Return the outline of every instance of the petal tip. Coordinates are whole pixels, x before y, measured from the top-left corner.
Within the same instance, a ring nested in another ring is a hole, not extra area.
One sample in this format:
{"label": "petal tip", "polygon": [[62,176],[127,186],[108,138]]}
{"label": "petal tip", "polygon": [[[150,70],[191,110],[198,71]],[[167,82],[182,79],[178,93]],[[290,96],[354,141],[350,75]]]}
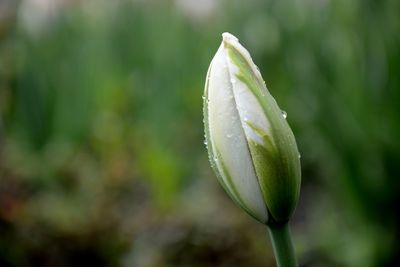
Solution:
{"label": "petal tip", "polygon": [[223,34],[222,32],[222,38],[224,43],[228,43],[239,42],[238,38],[236,37],[232,34],[228,32],[224,32]]}

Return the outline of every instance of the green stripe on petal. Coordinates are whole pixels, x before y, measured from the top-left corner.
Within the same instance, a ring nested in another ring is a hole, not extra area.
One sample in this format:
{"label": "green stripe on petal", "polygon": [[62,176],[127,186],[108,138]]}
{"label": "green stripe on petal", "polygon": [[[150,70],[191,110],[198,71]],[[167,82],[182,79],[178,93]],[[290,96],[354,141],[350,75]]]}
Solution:
{"label": "green stripe on petal", "polygon": [[[286,184],[282,181],[285,181],[285,177],[281,177],[282,173],[280,170],[283,168],[279,159],[275,146],[265,131],[255,126],[251,122],[246,122],[263,140],[267,146],[261,145],[254,141],[250,140],[249,145],[251,152],[254,166],[258,177],[268,177],[268,183],[259,183],[266,203],[271,203],[267,206],[270,210],[279,211],[274,214],[277,218],[285,217],[285,214],[291,213],[292,206],[291,202],[286,200],[293,196],[289,190],[285,190]],[[289,205],[283,207],[282,203],[289,203]],[[297,198],[292,200],[296,202]],[[276,203],[279,207],[275,207]]]}
{"label": "green stripe on petal", "polygon": [[[272,142],[276,150],[276,155],[271,164],[265,162],[270,156],[268,151],[264,147],[249,141],[251,154],[255,162],[254,163],[260,185],[268,208],[273,218],[277,221],[284,221],[289,219],[295,208],[299,194],[300,188],[300,162],[298,156],[297,146],[292,132],[275,100],[268,91],[260,75],[256,73],[255,66],[251,59],[246,57],[231,44],[225,42],[225,47],[228,51],[229,58],[238,68],[237,78],[244,83],[256,98],[264,111],[264,113],[271,125],[271,137],[268,142],[265,138],[265,143]],[[267,165],[274,170],[267,171],[263,165]],[[275,199],[271,196],[280,196]]]}
{"label": "green stripe on petal", "polygon": [[275,151],[276,154],[276,148],[274,144],[274,143],[271,138],[264,130],[259,127],[256,126],[256,125],[249,121],[245,121],[246,124],[255,132],[259,135],[264,142],[265,145],[270,149]]}
{"label": "green stripe on petal", "polygon": [[297,199],[293,193],[288,189],[284,175],[284,172],[280,171],[283,167],[279,159],[274,152],[272,152],[256,142],[250,141],[249,145],[252,152],[252,156],[257,175],[259,177],[267,177],[268,183],[260,182],[260,186],[269,211],[273,212],[273,218],[280,221],[286,219],[287,215],[292,213],[293,207],[297,201]]}

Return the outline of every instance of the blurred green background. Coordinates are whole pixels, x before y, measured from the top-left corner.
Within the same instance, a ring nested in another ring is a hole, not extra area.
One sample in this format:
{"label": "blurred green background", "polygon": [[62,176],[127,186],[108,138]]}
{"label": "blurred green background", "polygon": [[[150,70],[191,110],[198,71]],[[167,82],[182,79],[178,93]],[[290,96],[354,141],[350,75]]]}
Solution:
{"label": "blurred green background", "polygon": [[0,0],[0,267],[53,266],[192,267],[215,266],[258,267],[275,265],[266,229],[236,207],[221,188],[210,168],[203,142],[202,95],[206,71],[225,30],[234,33],[251,52],[263,75],[271,92],[285,111],[296,136],[301,155],[303,177],[300,201],[292,222],[293,237],[301,266],[400,266],[400,63],[400,1],[354,0],[219,0],[142,1],[138,0]]}

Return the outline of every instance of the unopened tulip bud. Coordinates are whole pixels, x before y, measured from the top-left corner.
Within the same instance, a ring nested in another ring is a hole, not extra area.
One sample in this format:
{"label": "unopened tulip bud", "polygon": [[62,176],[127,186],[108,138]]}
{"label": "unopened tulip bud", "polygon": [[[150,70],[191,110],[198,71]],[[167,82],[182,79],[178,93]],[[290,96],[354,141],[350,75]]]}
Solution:
{"label": "unopened tulip bud", "polygon": [[228,33],[224,33],[222,42],[210,65],[207,76],[204,97],[204,117],[206,141],[211,163],[222,185],[233,200],[248,213],[260,222],[268,224],[288,222],[294,210],[298,200],[300,188],[300,163],[299,154],[294,136],[286,120],[286,113],[282,112],[269,92],[257,67],[253,62],[248,51],[240,44],[237,38]]}

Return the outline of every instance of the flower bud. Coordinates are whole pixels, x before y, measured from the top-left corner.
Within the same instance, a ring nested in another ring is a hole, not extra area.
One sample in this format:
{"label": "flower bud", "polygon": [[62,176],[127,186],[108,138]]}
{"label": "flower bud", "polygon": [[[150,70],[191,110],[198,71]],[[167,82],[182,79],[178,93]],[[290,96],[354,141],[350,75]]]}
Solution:
{"label": "flower bud", "polygon": [[204,118],[206,142],[211,164],[221,184],[233,200],[248,213],[262,223],[283,223],[289,220],[294,210],[298,200],[301,179],[299,154],[294,136],[286,120],[286,113],[282,112],[269,92],[257,67],[253,62],[248,51],[240,44],[237,38],[228,33],[222,33],[223,40],[209,67],[204,94]]}

